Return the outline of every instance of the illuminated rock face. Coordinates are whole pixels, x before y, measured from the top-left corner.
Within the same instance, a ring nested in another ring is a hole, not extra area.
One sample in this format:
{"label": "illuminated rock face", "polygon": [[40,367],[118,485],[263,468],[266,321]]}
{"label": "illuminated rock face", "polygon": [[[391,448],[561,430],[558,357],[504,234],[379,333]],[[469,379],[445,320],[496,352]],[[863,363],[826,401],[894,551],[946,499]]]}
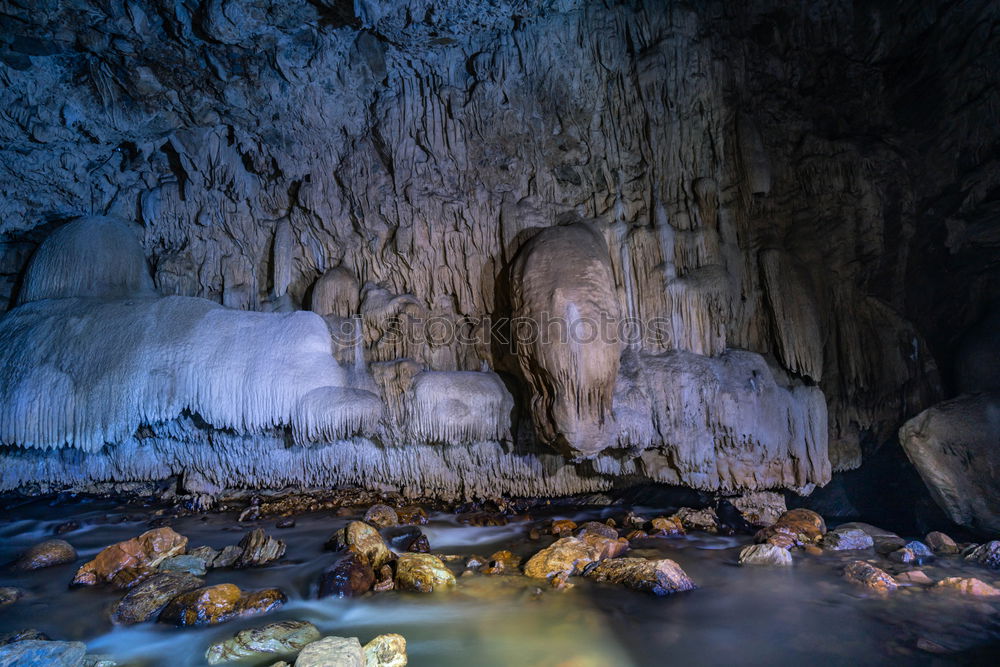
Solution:
{"label": "illuminated rock face", "polygon": [[[1000,104],[988,73],[933,54],[968,51],[1000,58],[999,39],[974,27],[996,19],[993,4],[948,14],[824,0],[805,13],[781,4],[571,1],[211,2],[201,11],[144,0],[116,12],[93,0],[71,0],[0,9],[11,38],[0,45],[0,144],[0,306],[14,308],[1,319],[0,490],[183,476],[219,487],[354,483],[448,496],[573,493],[650,479],[714,490],[808,488],[863,462],[870,449],[893,441],[900,424],[945,397],[945,391],[986,389],[996,335],[985,305],[998,297],[993,199],[1000,177],[988,161]],[[547,312],[569,324],[603,313],[643,324],[641,339],[552,342],[500,342],[497,319]]]}

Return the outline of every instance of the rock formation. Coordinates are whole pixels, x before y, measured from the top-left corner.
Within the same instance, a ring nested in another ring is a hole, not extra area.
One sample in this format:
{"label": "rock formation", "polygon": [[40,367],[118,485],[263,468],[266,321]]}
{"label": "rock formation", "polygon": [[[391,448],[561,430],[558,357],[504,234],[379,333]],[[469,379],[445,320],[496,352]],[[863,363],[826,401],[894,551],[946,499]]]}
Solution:
{"label": "rock formation", "polygon": [[[779,3],[406,0],[211,2],[200,7],[157,0],[116,3],[46,0],[0,7],[0,308],[0,490],[41,490],[182,476],[212,488],[353,484],[450,497],[573,493],[650,480],[726,492],[785,488],[805,493],[893,442],[901,424],[957,390],[983,390],[979,361],[996,349],[996,269],[995,196],[1000,178],[993,157],[1000,101],[991,73],[971,62],[1000,56],[1000,39],[978,27],[996,20],[997,6],[978,0],[941,12],[922,0],[900,7],[820,0],[805,11]],[[543,327],[547,337],[524,338],[520,321]],[[590,337],[590,323],[612,324]]]}

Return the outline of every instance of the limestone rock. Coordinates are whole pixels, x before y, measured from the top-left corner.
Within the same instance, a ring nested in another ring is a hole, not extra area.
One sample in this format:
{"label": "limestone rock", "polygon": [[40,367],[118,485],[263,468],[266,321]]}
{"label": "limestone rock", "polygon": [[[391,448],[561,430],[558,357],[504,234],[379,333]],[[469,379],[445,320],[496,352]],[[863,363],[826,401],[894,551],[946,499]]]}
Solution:
{"label": "limestone rock", "polygon": [[375,573],[365,557],[349,549],[321,574],[319,586],[319,596],[352,597],[360,595],[370,590],[375,582]]}
{"label": "limestone rock", "polygon": [[671,518],[678,522],[687,530],[697,530],[712,533],[718,532],[719,520],[717,514],[713,508],[694,509],[685,507],[678,510]]}
{"label": "limestone rock", "polygon": [[327,637],[309,644],[300,652],[293,667],[366,667],[365,654],[360,643],[357,638]]}
{"label": "limestone rock", "polygon": [[560,535],[569,534],[577,529],[577,525],[574,521],[567,519],[558,519],[552,521],[550,528],[551,535]]}
{"label": "limestone rock", "polygon": [[935,588],[950,590],[972,597],[987,598],[993,598],[1000,597],[1000,590],[976,578],[949,577],[940,581],[935,584]]}
{"label": "limestone rock", "polygon": [[245,535],[238,545],[242,550],[240,555],[235,561],[232,566],[236,568],[242,568],[261,567],[281,558],[285,553],[286,545],[283,541],[275,539],[267,535],[260,527]]}
{"label": "limestone rock", "polygon": [[169,527],[162,527],[145,532],[138,537],[106,547],[92,560],[84,564],[77,572],[73,580],[73,585],[92,585],[103,582],[113,582],[120,575],[125,582],[130,580],[128,571],[136,572],[156,567],[162,560],[184,552],[188,541],[186,537],[178,534]]}
{"label": "limestone rock", "polygon": [[626,587],[660,596],[678,592],[693,590],[696,586],[676,562],[670,559],[650,560],[639,558],[610,558],[602,560],[594,567],[586,571],[586,576],[596,580],[625,585]]}
{"label": "limestone rock", "polygon": [[1000,541],[996,540],[978,546],[965,556],[965,559],[976,562],[992,569],[1000,569]]}
{"label": "limestone rock", "polygon": [[32,570],[70,563],[77,559],[76,550],[67,542],[63,540],[47,540],[31,547],[21,555],[14,565],[15,569],[24,570]]}
{"label": "limestone rock", "polygon": [[650,530],[653,535],[661,537],[665,536],[684,535],[685,529],[679,518],[656,517],[650,523]]}
{"label": "limestone rock", "polygon": [[774,524],[783,513],[787,511],[785,499],[782,494],[769,491],[756,491],[728,499],[741,513],[746,521],[754,526],[766,527]]}
{"label": "limestone rock", "polygon": [[897,589],[898,585],[895,579],[883,570],[863,561],[854,561],[845,566],[844,576],[847,580],[866,587],[877,594],[884,595]]}
{"label": "limestone rock", "polygon": [[579,574],[590,564],[604,559],[618,557],[629,549],[629,542],[623,538],[611,539],[598,535],[586,534],[581,537],[568,537],[559,539],[551,545],[532,556],[525,565],[524,571],[527,576],[537,578],[549,578],[560,574],[569,576]]}
{"label": "limestone rock", "polygon": [[383,634],[375,637],[363,647],[365,659],[365,667],[406,667],[408,661],[405,637],[398,634]]}
{"label": "limestone rock", "polygon": [[0,646],[0,667],[81,667],[86,652],[86,645],[81,642],[24,640]]}
{"label": "limestone rock", "polygon": [[343,547],[353,549],[363,556],[374,570],[379,570],[384,565],[393,559],[393,555],[377,530],[367,523],[359,521],[353,521],[344,529],[343,538]]}
{"label": "limestone rock", "polygon": [[283,604],[287,597],[278,589],[269,589],[253,592],[244,592],[232,584],[219,584],[189,591],[171,599],[159,616],[160,622],[181,626],[196,626],[217,624],[239,616],[249,616],[265,613]]}
{"label": "limestone rock", "polygon": [[111,609],[111,619],[114,624],[129,625],[155,620],[167,604],[175,597],[203,586],[204,581],[188,573],[166,571],[154,574],[135,586],[119,601]]}
{"label": "limestone rock", "polygon": [[616,529],[604,523],[596,521],[588,521],[579,526],[576,532],[576,536],[580,537],[586,534],[591,534],[601,536],[613,540],[619,537],[618,533]]}
{"label": "limestone rock", "polygon": [[385,504],[376,504],[369,508],[364,515],[364,521],[371,524],[377,528],[384,528],[397,525],[399,522],[399,518],[395,509]]}
{"label": "limestone rock", "polygon": [[414,553],[404,553],[399,556],[397,560],[395,583],[397,589],[427,593],[444,590],[456,584],[455,577],[440,559],[430,554]]}
{"label": "limestone rock", "polygon": [[1000,466],[1000,456],[996,444],[1000,439],[1000,391],[962,396],[937,404],[909,420],[900,428],[899,439],[910,460],[916,467],[935,500],[954,522],[981,531],[1000,532],[1000,479],[991,472]]}
{"label": "limestone rock", "polygon": [[787,567],[792,565],[792,557],[789,550],[772,544],[765,543],[745,546],[740,552],[739,557],[739,565],[778,567]]}
{"label": "limestone rock", "polygon": [[943,532],[934,531],[927,534],[925,541],[935,554],[940,555],[954,555],[959,553],[959,548],[952,538]]}
{"label": "limestone rock", "polygon": [[874,543],[873,538],[863,531],[856,528],[839,528],[825,534],[822,539],[821,545],[824,549],[837,551],[846,550],[856,550],[874,548]]}
{"label": "limestone rock", "polygon": [[205,658],[208,664],[212,665],[245,659],[264,660],[272,657],[293,656],[308,644],[320,639],[322,635],[312,623],[290,620],[270,624],[241,631],[231,638],[211,645],[206,651]]}
{"label": "limestone rock", "polygon": [[776,543],[785,548],[790,548],[794,544],[817,543],[826,532],[825,523],[821,516],[811,510],[803,509],[796,509],[788,511],[781,515],[773,525],[762,529],[756,534],[755,541]]}

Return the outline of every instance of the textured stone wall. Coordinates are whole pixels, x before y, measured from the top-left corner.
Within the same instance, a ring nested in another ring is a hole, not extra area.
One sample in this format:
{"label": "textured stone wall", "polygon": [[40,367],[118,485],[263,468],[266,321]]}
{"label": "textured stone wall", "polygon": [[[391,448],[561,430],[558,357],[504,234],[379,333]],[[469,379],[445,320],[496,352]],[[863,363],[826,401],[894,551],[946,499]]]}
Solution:
{"label": "textured stone wall", "polygon": [[[12,304],[23,269],[36,245],[64,221],[90,212],[138,222],[156,286],[160,293],[202,297],[236,309],[283,311],[312,307],[336,330],[358,325],[363,345],[334,340],[337,360],[366,377],[396,417],[409,414],[413,379],[419,372],[496,370],[518,402],[510,429],[516,448],[593,456],[580,475],[651,478],[709,488],[807,487],[862,462],[865,450],[893,439],[900,424],[950,392],[953,345],[997,297],[998,92],[991,65],[1000,55],[996,6],[988,2],[879,4],[842,2],[594,2],[583,0],[409,1],[245,0],[107,2],[76,0],[0,3],[0,302]],[[519,358],[488,326],[517,311],[524,278],[514,268],[539,230],[582,223],[604,239],[607,295],[622,316],[658,323],[657,336],[623,347],[618,367],[596,375],[566,356]],[[418,325],[431,319],[464,336],[441,340],[403,340],[390,334],[394,321]],[[599,397],[556,416],[544,392]],[[689,403],[704,423],[692,437],[678,416]],[[760,427],[732,430],[752,404]],[[572,379],[566,387],[540,377],[546,367]],[[403,484],[400,468],[386,482]]]}

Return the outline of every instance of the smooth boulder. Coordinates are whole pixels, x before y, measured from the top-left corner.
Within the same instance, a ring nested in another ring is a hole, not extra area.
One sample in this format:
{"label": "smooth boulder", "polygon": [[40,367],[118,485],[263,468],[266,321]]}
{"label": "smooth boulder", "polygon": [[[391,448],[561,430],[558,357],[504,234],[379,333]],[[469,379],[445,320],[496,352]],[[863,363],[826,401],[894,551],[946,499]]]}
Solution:
{"label": "smooth boulder", "polygon": [[377,636],[363,647],[365,662],[365,667],[406,667],[408,661],[406,639],[401,635],[392,633]]}
{"label": "smooth boulder", "polygon": [[579,574],[590,564],[608,558],[618,557],[629,549],[629,542],[625,538],[610,539],[596,534],[585,534],[580,537],[567,537],[559,539],[551,545],[532,556],[525,565],[524,572],[529,577],[546,579],[558,575],[569,576]]}
{"label": "smooth boulder", "polygon": [[587,571],[585,576],[594,580],[624,585],[631,589],[661,596],[695,589],[696,585],[675,561],[668,559],[650,560],[639,558],[612,558],[603,560]]}
{"label": "smooth boulder", "polygon": [[405,553],[400,555],[397,561],[397,567],[395,581],[396,588],[400,590],[428,593],[442,590],[454,586],[456,582],[455,577],[440,559],[433,555],[420,553]]}
{"label": "smooth boulder", "polygon": [[81,642],[24,640],[0,646],[0,667],[81,667],[86,653],[86,645]]}
{"label": "smooth boulder", "polygon": [[965,559],[976,562],[987,567],[994,569],[1000,569],[1000,541],[995,540],[976,547],[964,557]]}
{"label": "smooth boulder", "polygon": [[299,654],[294,664],[295,667],[366,667],[364,651],[358,639],[353,637],[349,638],[339,637],[327,637],[306,645]]}
{"label": "smooth boulder", "polygon": [[104,549],[92,560],[84,564],[77,572],[73,580],[73,585],[93,585],[103,582],[111,582],[122,586],[134,581],[137,573],[156,567],[164,559],[183,553],[189,540],[169,527],[161,527],[144,533],[138,537],[114,544]]}
{"label": "smooth boulder", "polygon": [[132,625],[155,620],[166,606],[173,598],[203,586],[204,581],[188,573],[174,572],[162,572],[153,575],[135,586],[119,601],[113,607],[111,613],[112,622],[119,625]]}
{"label": "smooth boulder", "polygon": [[349,549],[321,574],[318,593],[320,598],[327,597],[355,597],[371,590],[375,582],[375,573],[365,557]]}
{"label": "smooth boulder", "polygon": [[885,571],[869,563],[862,561],[854,561],[845,566],[844,577],[850,582],[861,585],[878,594],[884,595],[896,590],[898,585],[895,579]]}
{"label": "smooth boulder", "polygon": [[77,552],[68,542],[58,539],[53,539],[42,542],[33,546],[24,552],[16,562],[14,566],[16,570],[25,571],[35,570],[74,562],[77,558]]}
{"label": "smooth boulder", "polygon": [[860,550],[874,547],[874,542],[872,537],[862,530],[855,528],[839,528],[829,532],[822,538],[821,545],[823,549],[828,550],[840,551],[845,550]]}
{"label": "smooth boulder", "polygon": [[747,545],[740,552],[738,561],[741,566],[786,567],[792,566],[792,557],[789,550],[769,543]]}
{"label": "smooth boulder", "polygon": [[321,632],[310,622],[290,620],[278,622],[259,627],[242,630],[229,639],[211,645],[206,651],[205,658],[209,665],[248,659],[259,661],[269,658],[292,657],[307,645],[321,638]]}
{"label": "smooth boulder", "polygon": [[209,625],[220,623],[236,617],[256,615],[269,611],[283,604],[288,598],[278,589],[269,589],[253,592],[244,592],[232,584],[219,584],[189,591],[174,598],[170,601],[159,616],[160,622],[183,627]]}

